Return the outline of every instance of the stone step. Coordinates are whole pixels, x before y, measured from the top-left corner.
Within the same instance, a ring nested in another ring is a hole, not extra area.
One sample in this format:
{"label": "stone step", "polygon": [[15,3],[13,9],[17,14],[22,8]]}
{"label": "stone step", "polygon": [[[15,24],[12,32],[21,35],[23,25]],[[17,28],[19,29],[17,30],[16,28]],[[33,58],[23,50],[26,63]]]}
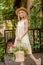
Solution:
{"label": "stone step", "polygon": [[[5,63],[5,65],[20,65],[20,63],[17,63],[15,62],[15,58],[12,59],[14,59],[13,62],[11,57],[4,57]],[[24,65],[36,65],[34,61],[28,56],[25,60],[24,63]],[[43,65],[43,57],[43,53],[34,53],[33,55],[37,58],[41,57],[42,61],[41,64],[42,62],[42,65]]]}
{"label": "stone step", "polygon": [[2,62],[0,62],[0,65],[4,65],[4,63]]}

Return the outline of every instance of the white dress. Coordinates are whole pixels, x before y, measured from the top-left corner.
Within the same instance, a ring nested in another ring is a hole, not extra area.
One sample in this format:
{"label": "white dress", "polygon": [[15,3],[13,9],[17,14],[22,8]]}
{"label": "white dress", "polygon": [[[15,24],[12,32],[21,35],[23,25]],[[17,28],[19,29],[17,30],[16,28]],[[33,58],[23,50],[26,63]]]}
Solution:
{"label": "white dress", "polygon": [[30,51],[27,53],[32,54],[31,45],[30,46],[29,36],[27,32],[26,34],[22,39],[20,44],[18,43],[16,39],[18,38],[16,37],[20,37],[24,34],[25,30],[24,20],[20,20],[22,21],[19,21],[17,27],[16,36],[14,44],[15,46],[19,46],[20,45],[28,49]]}

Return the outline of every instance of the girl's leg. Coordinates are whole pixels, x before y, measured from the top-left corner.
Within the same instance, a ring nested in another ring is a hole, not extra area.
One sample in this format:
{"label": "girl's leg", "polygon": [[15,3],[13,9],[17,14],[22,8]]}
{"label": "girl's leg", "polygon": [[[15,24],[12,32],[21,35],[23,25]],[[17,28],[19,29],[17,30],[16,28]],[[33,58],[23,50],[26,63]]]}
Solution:
{"label": "girl's leg", "polygon": [[32,55],[34,54],[29,54],[29,56],[36,64],[37,65],[41,65],[41,58],[37,59]]}
{"label": "girl's leg", "polygon": [[24,62],[21,62],[21,65],[24,65]]}

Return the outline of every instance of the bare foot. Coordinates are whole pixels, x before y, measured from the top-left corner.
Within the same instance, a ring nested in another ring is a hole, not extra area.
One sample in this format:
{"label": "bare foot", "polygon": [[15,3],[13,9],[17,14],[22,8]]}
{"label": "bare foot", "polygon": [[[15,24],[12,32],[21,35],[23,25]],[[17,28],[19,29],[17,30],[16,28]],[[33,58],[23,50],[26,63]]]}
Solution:
{"label": "bare foot", "polygon": [[36,61],[36,65],[41,65],[41,58],[40,58]]}

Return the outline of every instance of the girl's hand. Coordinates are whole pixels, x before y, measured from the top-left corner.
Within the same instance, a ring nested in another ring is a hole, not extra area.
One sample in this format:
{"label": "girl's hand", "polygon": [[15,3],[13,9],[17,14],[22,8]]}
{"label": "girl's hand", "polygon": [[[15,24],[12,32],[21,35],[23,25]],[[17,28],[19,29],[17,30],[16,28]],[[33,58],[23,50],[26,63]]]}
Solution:
{"label": "girl's hand", "polygon": [[21,43],[21,38],[19,37],[18,36],[17,41]]}
{"label": "girl's hand", "polygon": [[14,48],[14,45],[12,43],[12,48]]}

